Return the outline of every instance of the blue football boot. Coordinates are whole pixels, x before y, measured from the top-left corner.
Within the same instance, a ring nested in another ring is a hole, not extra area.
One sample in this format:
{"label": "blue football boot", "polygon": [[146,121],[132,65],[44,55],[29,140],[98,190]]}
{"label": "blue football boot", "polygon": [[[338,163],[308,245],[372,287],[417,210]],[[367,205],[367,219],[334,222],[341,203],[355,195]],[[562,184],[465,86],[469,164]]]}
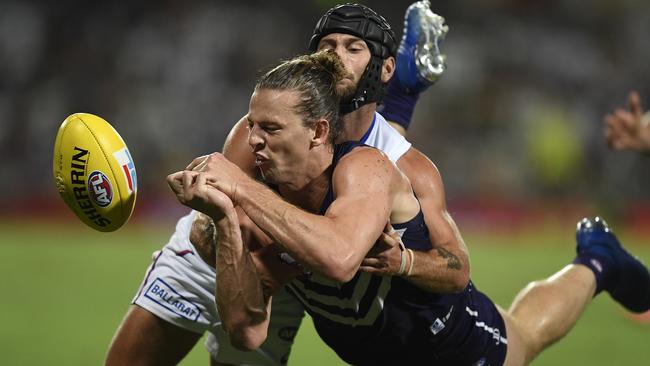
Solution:
{"label": "blue football boot", "polygon": [[431,11],[429,1],[425,0],[416,2],[409,6],[405,15],[403,35],[397,54],[397,76],[402,86],[410,93],[420,93],[437,81],[446,69],[445,57],[440,50],[440,45],[448,31],[448,26],[444,24],[445,19]]}
{"label": "blue football boot", "polygon": [[[635,312],[644,312],[650,309],[650,274],[644,264],[625,250],[611,231],[604,220],[597,216],[593,221],[585,218],[578,222],[576,236],[578,257],[575,261],[585,264],[592,269],[600,280],[599,287],[610,293],[611,297],[629,310]],[[583,263],[586,259],[589,264]]]}

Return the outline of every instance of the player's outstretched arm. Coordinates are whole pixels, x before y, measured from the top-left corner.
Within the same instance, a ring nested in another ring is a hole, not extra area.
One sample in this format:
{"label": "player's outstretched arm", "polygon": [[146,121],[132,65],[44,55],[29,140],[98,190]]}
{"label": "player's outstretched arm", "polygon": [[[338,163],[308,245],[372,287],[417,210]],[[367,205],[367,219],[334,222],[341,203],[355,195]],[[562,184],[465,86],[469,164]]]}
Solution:
{"label": "player's outstretched arm", "polygon": [[[440,174],[434,164],[425,156],[412,147],[398,162],[398,167],[409,179],[422,209],[433,249],[428,251],[413,251],[414,257],[412,272],[405,278],[424,289],[432,292],[443,293],[460,292],[468,285],[470,274],[470,268],[468,252],[456,225],[446,209],[444,189]],[[396,237],[384,234],[381,239],[385,242],[377,244],[386,250],[375,251],[364,261],[362,270],[374,273],[392,275],[396,272],[400,262],[400,252],[399,247],[395,245]]]}
{"label": "player's outstretched arm", "polygon": [[216,297],[216,303],[224,328],[229,335],[232,345],[243,350],[257,349],[266,339],[270,312],[271,297],[264,294],[261,278],[258,276],[255,263],[243,241],[237,212],[229,197],[206,183],[206,174],[192,171],[181,171],[168,176],[168,184],[181,203],[206,214],[213,220],[216,232]]}
{"label": "player's outstretched arm", "polygon": [[228,334],[232,345],[241,350],[255,350],[266,340],[271,308],[271,301],[272,297],[264,292],[261,278],[259,277],[255,263],[246,245],[242,244],[242,237],[239,231],[239,225],[236,221],[237,215],[235,214],[215,223],[218,240],[216,254],[216,303],[224,328]]}
{"label": "player's outstretched arm", "polygon": [[605,132],[605,137],[609,147],[616,150],[632,150],[645,153],[650,153],[650,113],[644,114],[641,104],[639,94],[633,90],[629,96],[629,110],[617,109],[612,113],[604,116]]}

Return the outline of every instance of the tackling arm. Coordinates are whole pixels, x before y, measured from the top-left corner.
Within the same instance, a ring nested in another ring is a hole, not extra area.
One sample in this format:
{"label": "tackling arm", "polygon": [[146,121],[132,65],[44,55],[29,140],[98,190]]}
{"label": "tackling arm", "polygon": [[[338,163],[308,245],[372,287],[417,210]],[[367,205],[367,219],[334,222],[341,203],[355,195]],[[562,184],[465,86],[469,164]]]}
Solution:
{"label": "tackling arm", "polygon": [[424,155],[412,147],[398,162],[398,166],[411,182],[412,187],[420,203],[429,232],[433,249],[426,252],[414,252],[416,256],[413,271],[409,279],[422,288],[437,292],[460,292],[468,285],[470,274],[470,268],[468,251],[456,225],[446,208],[444,189],[440,173],[432,162]]}
{"label": "tackling arm", "polygon": [[[412,148],[398,162],[398,167],[409,179],[420,204],[429,233],[429,238],[433,248],[428,251],[412,251],[414,257],[412,270],[406,278],[423,289],[433,292],[442,293],[460,292],[467,286],[469,279],[469,259],[467,249],[453,220],[446,210],[443,187],[440,175],[434,164],[418,151]],[[389,226],[367,258],[363,262],[362,270],[372,273],[384,275],[395,275],[398,271],[401,254],[398,244],[399,238]]]}

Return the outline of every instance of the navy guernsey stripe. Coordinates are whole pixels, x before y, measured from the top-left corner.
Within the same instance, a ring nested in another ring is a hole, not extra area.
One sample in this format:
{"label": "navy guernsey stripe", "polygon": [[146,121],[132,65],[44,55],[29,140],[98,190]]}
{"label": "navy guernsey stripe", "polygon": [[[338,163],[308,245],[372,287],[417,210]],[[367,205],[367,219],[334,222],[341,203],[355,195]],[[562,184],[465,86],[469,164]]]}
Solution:
{"label": "navy guernsey stripe", "polygon": [[[358,365],[373,365],[422,364],[423,360],[429,360],[437,365],[464,365],[477,364],[477,360],[484,359],[488,364],[499,365],[505,360],[506,349],[500,338],[496,341],[499,348],[495,348],[495,335],[505,338],[505,325],[493,303],[470,284],[462,292],[441,294],[424,291],[404,278],[375,275],[359,271],[350,282],[341,283],[315,273],[297,277],[286,285],[286,289],[306,308],[320,337],[347,363]],[[392,224],[401,235],[405,246],[414,250],[431,250],[430,238],[421,209],[416,216],[404,223]],[[348,142],[335,146],[331,169],[335,169],[339,161],[344,155],[360,145],[365,146],[362,142]],[[320,207],[320,214],[324,214],[336,197],[331,183]],[[368,131],[362,141],[369,137]]]}
{"label": "navy guernsey stripe", "polygon": [[[379,276],[371,276],[367,285],[363,290],[363,296],[359,299],[358,306],[354,308],[342,307],[342,303],[338,304],[326,304],[320,301],[318,297],[310,297],[294,283],[289,283],[287,286],[294,294],[311,306],[331,314],[335,314],[344,317],[357,320],[365,318],[370,310],[374,299],[379,290],[383,278]],[[303,284],[305,290],[309,291],[313,290],[313,287],[310,288],[311,281],[304,281],[296,280]],[[327,295],[321,293],[322,298],[335,297],[342,300],[351,298],[339,295]],[[305,308],[312,316],[319,317],[321,316],[308,307]],[[354,286],[359,280],[359,273],[351,282]]]}

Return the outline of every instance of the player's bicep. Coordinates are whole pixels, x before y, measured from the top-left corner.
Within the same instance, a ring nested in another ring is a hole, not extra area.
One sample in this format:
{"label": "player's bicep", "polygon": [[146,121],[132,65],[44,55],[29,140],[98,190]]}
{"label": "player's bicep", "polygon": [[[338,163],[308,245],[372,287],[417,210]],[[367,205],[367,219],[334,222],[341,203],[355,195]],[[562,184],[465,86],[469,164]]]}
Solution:
{"label": "player's bicep", "polygon": [[429,230],[433,245],[447,243],[454,240],[455,236],[455,224],[446,210],[445,193],[441,176],[435,165],[425,156],[415,149],[411,149],[404,157],[398,161],[398,166],[409,179],[413,190],[420,204],[424,217],[426,223]]}
{"label": "player's bicep", "polygon": [[354,238],[356,244],[362,246],[364,250],[363,255],[370,249],[380,235],[390,215],[392,207],[392,191],[394,184],[394,168],[384,155],[373,149],[367,148],[363,151],[353,152],[348,155],[355,154],[354,159],[341,159],[334,173],[332,181],[335,192],[336,199],[326,212],[325,216],[333,220],[338,231],[345,233],[347,237]]}

